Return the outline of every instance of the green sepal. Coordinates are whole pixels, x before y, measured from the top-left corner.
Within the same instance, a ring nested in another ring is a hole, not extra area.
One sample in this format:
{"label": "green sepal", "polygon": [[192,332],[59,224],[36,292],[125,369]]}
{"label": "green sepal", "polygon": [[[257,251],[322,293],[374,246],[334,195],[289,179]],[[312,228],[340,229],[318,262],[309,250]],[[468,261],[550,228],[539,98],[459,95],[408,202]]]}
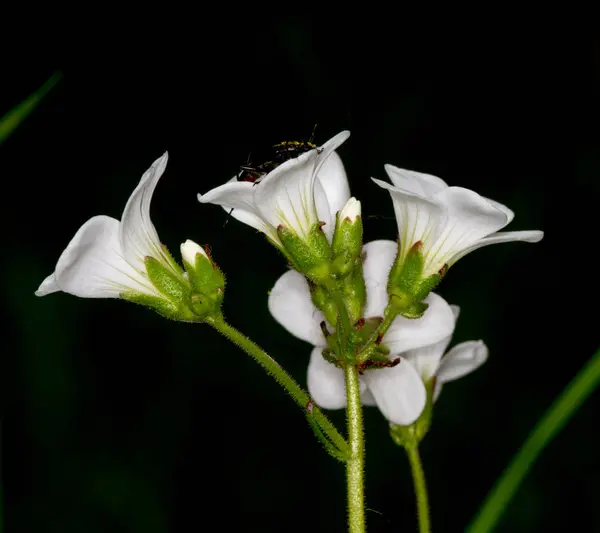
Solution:
{"label": "green sepal", "polygon": [[[342,368],[341,362],[340,361],[336,355],[333,349],[334,348],[328,347],[330,348],[326,348],[322,351],[322,355],[325,360],[330,363],[340,368]],[[328,341],[329,343],[329,338]]]}
{"label": "green sepal", "polygon": [[283,226],[278,226],[277,231],[278,235],[286,253],[295,269],[304,274],[310,279],[318,283],[322,282],[330,277],[329,259],[330,251],[329,245],[325,236],[319,225],[316,225],[310,232],[307,240],[302,239],[293,231]]}
{"label": "green sepal", "polygon": [[179,306],[184,305],[189,299],[191,291],[191,287],[185,280],[174,273],[161,262],[152,257],[147,256],[144,261],[147,273],[150,280],[159,292],[165,295],[170,300]]}
{"label": "green sepal", "polygon": [[331,264],[331,272],[334,277],[335,278],[339,279],[343,278],[354,271],[360,264],[360,260],[353,257],[349,254],[341,254],[334,258]]}
{"label": "green sepal", "polygon": [[211,294],[219,292],[222,296],[225,283],[225,277],[217,265],[201,253],[197,253],[195,259],[195,263],[194,267],[185,261],[183,261],[190,282],[192,286],[193,291],[198,293]]}
{"label": "green sepal", "polygon": [[414,304],[424,299],[440,282],[443,278],[447,270],[446,264],[438,273],[423,278],[424,258],[422,252],[422,243],[419,241],[412,246],[403,260],[398,256],[395,261],[390,272],[388,280],[388,292],[406,301],[403,305],[407,309],[400,314],[409,318],[417,318],[421,316],[422,312]]}
{"label": "green sepal", "polygon": [[414,319],[422,317],[429,305],[423,302],[417,300],[411,295],[398,291],[394,291],[389,294],[388,310],[385,312],[392,312],[397,315],[400,315],[406,318]]}
{"label": "green sepal", "polygon": [[323,223],[316,223],[309,232],[307,243],[315,259],[315,262],[321,263],[329,260],[331,256],[331,248],[326,236],[322,229]]}
{"label": "green sepal", "polygon": [[415,294],[415,299],[422,300],[440,283],[444,276],[448,268],[444,268],[438,274],[434,274],[423,280],[419,285],[417,290]]}
{"label": "green sepal", "polygon": [[206,295],[202,294],[192,294],[190,301],[190,305],[194,313],[200,318],[204,318],[208,315],[212,313],[220,308],[220,301],[217,305],[213,299]]}
{"label": "green sepal", "polygon": [[323,286],[310,283],[311,300],[315,306],[324,313],[326,319],[331,325],[335,327],[337,319],[337,307],[334,300]]}
{"label": "green sepal", "polygon": [[424,261],[422,250],[422,243],[419,241],[411,247],[405,258],[401,262],[399,254],[394,264],[389,278],[388,285],[388,290],[399,290],[404,293],[409,294],[414,296],[418,290],[418,287],[422,280],[422,276]]}
{"label": "green sepal", "polygon": [[195,321],[196,319],[195,315],[186,307],[179,307],[173,303],[163,298],[135,292],[125,292],[120,294],[122,299],[150,308],[166,318],[179,321]]}
{"label": "green sepal", "polygon": [[180,273],[178,274],[183,274],[183,270],[171,254],[167,247],[163,244],[161,244],[161,249],[165,257],[174,271]]}
{"label": "green sepal", "polygon": [[343,297],[350,321],[353,323],[357,322],[362,315],[363,308],[366,302],[366,289],[364,279],[362,275],[362,267],[359,266],[351,275],[345,278],[342,283]]}
{"label": "green sepal", "polygon": [[340,221],[340,216],[341,210],[336,214],[336,225],[332,242],[332,251],[335,259],[342,256],[352,260],[360,256],[362,248],[363,226],[361,217],[357,216],[353,222],[348,217]]}

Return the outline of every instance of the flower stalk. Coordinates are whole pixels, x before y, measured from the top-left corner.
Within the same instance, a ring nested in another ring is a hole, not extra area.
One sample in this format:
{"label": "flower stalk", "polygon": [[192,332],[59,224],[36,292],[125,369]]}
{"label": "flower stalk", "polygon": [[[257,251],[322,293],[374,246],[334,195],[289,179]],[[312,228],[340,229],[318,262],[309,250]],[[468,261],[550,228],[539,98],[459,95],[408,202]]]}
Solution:
{"label": "flower stalk", "polygon": [[417,505],[417,509],[419,528],[420,533],[431,533],[430,511],[425,476],[418,449],[418,445],[415,443],[405,447],[407,455],[411,468]]}
{"label": "flower stalk", "polygon": [[270,356],[254,342],[225,321],[222,315],[213,315],[205,319],[206,323],[210,325],[253,358],[259,364],[280,384],[301,408],[307,412],[307,416],[312,420],[330,441],[334,447],[326,450],[337,459],[345,455],[349,446],[344,438],[337,430],[333,424],[314,403],[310,397],[290,375]]}
{"label": "flower stalk", "polygon": [[364,533],[366,530],[364,510],[364,443],[363,420],[358,374],[358,370],[354,364],[349,364],[344,367],[344,371],[347,395],[347,419],[349,446],[349,453],[347,461],[347,481],[348,513],[349,533]]}

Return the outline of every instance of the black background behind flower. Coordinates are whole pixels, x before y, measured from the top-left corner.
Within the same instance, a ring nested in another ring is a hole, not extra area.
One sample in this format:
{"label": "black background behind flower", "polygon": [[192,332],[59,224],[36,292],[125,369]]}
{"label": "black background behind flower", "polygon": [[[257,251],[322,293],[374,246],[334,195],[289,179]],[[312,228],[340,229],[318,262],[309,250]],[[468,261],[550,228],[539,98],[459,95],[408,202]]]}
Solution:
{"label": "black background behind flower", "polygon": [[[229,277],[224,310],[231,323],[250,334],[304,385],[310,346],[288,335],[267,313],[267,292],[287,267],[276,251],[254,230],[226,217],[221,207],[200,205],[195,197],[230,178],[253,150],[282,140],[308,138],[315,124],[317,144],[346,128],[353,133],[340,150],[354,195],[363,202],[365,241],[396,236],[390,196],[370,181],[371,176],[385,179],[384,162],[430,173],[508,205],[517,215],[507,230],[542,229],[547,233],[541,244],[505,244],[481,249],[455,265],[437,292],[462,309],[453,343],[482,338],[490,348],[490,360],[479,371],[446,387],[436,408],[434,426],[422,446],[433,511],[434,531],[461,531],[539,417],[597,347],[596,275],[597,209],[600,169],[600,46],[583,32],[574,37],[514,25],[445,34],[365,16],[343,24],[309,17],[217,24],[178,21],[173,34],[150,25],[79,35],[64,48],[42,28],[29,39],[36,56],[16,54],[15,67],[6,64],[0,94],[0,115],[60,68],[65,76],[36,111],[0,149],[0,167],[4,182],[4,293],[7,310],[4,358],[3,488],[7,530],[79,532],[254,531],[345,531],[344,469],[323,452],[294,403],[251,360],[206,326],[172,323],[147,310],[114,300],[86,300],[59,293],[38,300],[33,294],[79,226],[95,213],[120,217],[124,204],[148,166],[167,149],[171,158],[152,202],[152,218],[162,239],[177,257],[179,244],[188,238],[211,246],[214,257]],[[570,531],[575,513],[589,532],[600,528],[597,504],[598,438],[594,395],[543,454],[512,503],[497,531]],[[411,480],[404,456],[388,437],[385,421],[375,408],[367,410],[367,496],[369,531],[412,531],[416,528]],[[330,414],[343,429],[343,411]]]}

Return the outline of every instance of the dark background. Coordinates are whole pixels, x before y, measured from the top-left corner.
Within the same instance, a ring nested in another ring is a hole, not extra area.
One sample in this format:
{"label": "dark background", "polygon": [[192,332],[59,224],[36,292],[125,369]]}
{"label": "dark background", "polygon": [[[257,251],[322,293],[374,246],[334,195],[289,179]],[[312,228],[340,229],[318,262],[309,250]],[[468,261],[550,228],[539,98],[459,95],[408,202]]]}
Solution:
{"label": "dark background", "polygon": [[[63,30],[47,25],[16,43],[32,42],[30,52],[13,55],[17,61],[4,67],[0,95],[0,115],[29,94],[58,68],[65,75],[32,116],[0,148],[0,174],[3,179],[3,291],[6,308],[4,344],[4,504],[7,531],[113,532],[236,531],[345,531],[345,470],[321,449],[297,407],[254,362],[206,326],[172,323],[145,309],[114,300],[84,300],[60,293],[38,300],[33,294],[79,226],[95,213],[120,217],[124,204],[148,166],[168,148],[170,163],[153,199],[152,217],[164,243],[175,253],[186,238],[209,244],[228,281],[224,310],[231,323],[253,337],[304,385],[310,346],[288,335],[267,313],[267,292],[286,268],[279,254],[254,230],[226,217],[220,207],[199,204],[195,197],[230,178],[252,150],[286,139],[307,139],[316,123],[318,144],[345,128],[353,133],[339,151],[346,166],[353,194],[363,202],[366,240],[396,237],[390,196],[370,181],[371,176],[385,179],[384,163],[436,174],[451,184],[469,187],[512,208],[517,216],[507,230],[542,229],[547,233],[541,244],[505,244],[479,250],[454,266],[437,292],[463,309],[453,342],[483,338],[490,349],[490,361],[474,374],[447,387],[437,405],[434,426],[421,447],[429,483],[435,531],[460,532],[540,416],[597,347],[597,213],[600,167],[600,45],[591,32],[554,31],[543,25],[493,25],[493,16],[480,26],[442,32],[428,24],[364,15],[345,21],[314,16],[231,21],[220,18],[191,19],[184,13],[171,26],[157,10],[150,21],[134,22],[119,29],[80,21],[73,37],[57,44]],[[581,408],[565,430],[544,453],[510,505],[498,532],[571,531],[575,515],[586,531],[600,531],[598,473],[597,395]],[[382,416],[371,407],[366,411],[368,531],[415,531],[412,483],[403,453],[393,445]],[[331,416],[343,428],[343,411]]]}

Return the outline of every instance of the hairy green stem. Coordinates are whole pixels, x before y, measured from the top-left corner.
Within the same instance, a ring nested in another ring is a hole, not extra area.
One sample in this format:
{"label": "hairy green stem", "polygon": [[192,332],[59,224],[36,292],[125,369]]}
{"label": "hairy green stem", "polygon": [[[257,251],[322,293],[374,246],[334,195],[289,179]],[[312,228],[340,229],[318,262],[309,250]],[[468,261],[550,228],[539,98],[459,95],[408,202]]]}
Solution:
{"label": "hairy green stem", "polygon": [[348,519],[350,533],[364,533],[366,530],[364,510],[364,443],[362,409],[360,398],[358,371],[354,365],[346,365],[344,369],[346,386],[349,451],[347,462]]}
{"label": "hairy green stem", "polygon": [[596,388],[600,383],[600,349],[594,355],[571,381],[550,407],[529,436],[527,440],[513,459],[489,494],[476,516],[466,531],[468,533],[486,533],[493,530],[505,509],[538,456],[564,426],[569,419],[583,402]]}
{"label": "hairy green stem", "polygon": [[405,448],[411,468],[416,498],[419,527],[419,533],[431,533],[430,514],[427,489],[426,484],[425,477],[418,449],[418,445],[414,444],[406,447]]}
{"label": "hairy green stem", "polygon": [[348,448],[348,444],[344,438],[337,430],[333,424],[311,400],[309,395],[300,386],[280,365],[254,342],[225,321],[222,316],[213,316],[206,319],[206,322],[251,356],[257,362],[285,389],[301,408],[308,412],[308,413],[327,437],[328,437],[338,450],[345,452]]}

